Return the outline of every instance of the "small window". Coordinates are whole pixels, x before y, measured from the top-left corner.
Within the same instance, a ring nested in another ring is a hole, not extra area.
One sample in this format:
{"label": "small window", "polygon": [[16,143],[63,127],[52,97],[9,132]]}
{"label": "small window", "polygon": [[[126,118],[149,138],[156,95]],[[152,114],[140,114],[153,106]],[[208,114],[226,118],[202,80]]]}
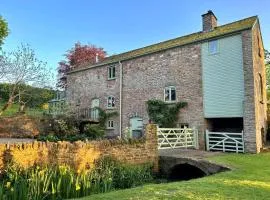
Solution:
{"label": "small window", "polygon": [[171,102],[176,101],[176,90],[174,86],[169,86],[171,87],[166,87],[164,91],[164,101],[167,102]]}
{"label": "small window", "polygon": [[209,47],[208,51],[209,49],[209,54],[214,54],[218,53],[218,41],[216,40],[212,40],[214,41],[210,41],[208,44],[208,49]]}
{"label": "small window", "polygon": [[115,106],[115,97],[111,96],[109,96],[107,100],[107,108],[114,108]]}
{"label": "small window", "polygon": [[109,67],[108,68],[108,79],[111,80],[116,78],[116,70],[115,66],[111,66]]}
{"label": "small window", "polygon": [[182,129],[187,128],[189,128],[189,124],[185,123],[182,123],[178,124],[178,127]]}
{"label": "small window", "polygon": [[108,123],[108,129],[114,129],[114,121],[113,120],[109,120]]}

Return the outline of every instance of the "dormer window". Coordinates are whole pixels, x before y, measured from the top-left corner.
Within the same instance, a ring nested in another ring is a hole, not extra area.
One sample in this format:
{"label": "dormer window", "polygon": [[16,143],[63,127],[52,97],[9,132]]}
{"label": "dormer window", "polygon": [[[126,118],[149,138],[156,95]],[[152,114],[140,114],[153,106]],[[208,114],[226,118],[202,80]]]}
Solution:
{"label": "dormer window", "polygon": [[208,50],[210,55],[218,53],[218,40],[211,40],[213,41],[209,41],[208,44]]}
{"label": "dormer window", "polygon": [[108,68],[108,80],[112,80],[116,78],[116,70],[115,66],[111,66],[109,67]]}

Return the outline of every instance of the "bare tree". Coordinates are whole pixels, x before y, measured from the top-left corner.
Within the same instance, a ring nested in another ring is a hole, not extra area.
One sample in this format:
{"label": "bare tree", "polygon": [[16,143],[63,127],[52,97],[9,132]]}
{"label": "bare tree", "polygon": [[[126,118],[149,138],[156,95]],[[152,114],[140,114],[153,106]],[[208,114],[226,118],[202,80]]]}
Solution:
{"label": "bare tree", "polygon": [[18,99],[18,102],[21,106],[20,110],[23,110],[26,102],[21,98],[24,96],[29,95],[23,86],[24,85],[29,85],[41,87],[50,84],[51,76],[50,70],[47,67],[46,63],[37,59],[34,50],[29,47],[31,46],[22,44],[14,51],[7,53],[3,52],[0,59],[0,81],[9,83],[11,85],[9,99],[0,110],[0,116],[14,103],[15,99]]}

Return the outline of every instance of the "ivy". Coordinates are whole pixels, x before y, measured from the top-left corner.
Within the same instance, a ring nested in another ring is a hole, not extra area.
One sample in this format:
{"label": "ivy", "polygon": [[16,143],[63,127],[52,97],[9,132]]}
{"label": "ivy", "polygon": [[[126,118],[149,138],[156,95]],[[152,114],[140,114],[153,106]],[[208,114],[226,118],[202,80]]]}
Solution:
{"label": "ivy", "polygon": [[153,122],[158,124],[161,127],[172,128],[176,126],[176,122],[178,121],[178,114],[180,109],[185,107],[188,104],[185,102],[181,102],[173,103],[169,104],[164,102],[160,100],[148,100],[147,103],[147,110],[149,117]]}

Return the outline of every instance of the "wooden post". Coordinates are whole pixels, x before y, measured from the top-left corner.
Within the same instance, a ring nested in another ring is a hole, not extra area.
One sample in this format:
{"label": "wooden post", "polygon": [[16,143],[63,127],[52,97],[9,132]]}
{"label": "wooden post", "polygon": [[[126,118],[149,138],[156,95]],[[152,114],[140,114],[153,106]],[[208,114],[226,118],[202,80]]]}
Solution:
{"label": "wooden post", "polygon": [[206,150],[209,151],[209,133],[207,129],[206,132]]}

